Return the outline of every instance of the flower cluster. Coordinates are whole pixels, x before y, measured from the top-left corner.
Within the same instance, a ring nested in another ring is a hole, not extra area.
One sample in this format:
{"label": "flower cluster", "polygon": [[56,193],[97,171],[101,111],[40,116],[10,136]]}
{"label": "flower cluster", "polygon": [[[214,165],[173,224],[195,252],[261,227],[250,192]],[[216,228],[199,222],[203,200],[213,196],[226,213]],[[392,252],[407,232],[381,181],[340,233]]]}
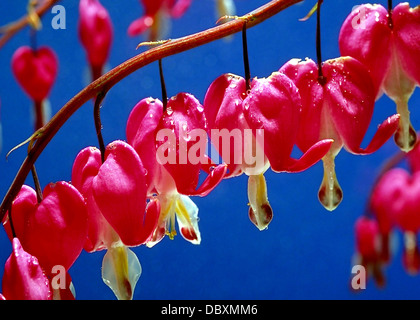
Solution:
{"label": "flower cluster", "polygon": [[[5,299],[75,299],[75,294],[69,270],[83,250],[90,253],[106,250],[102,265],[102,278],[119,299],[131,299],[142,270],[139,259],[131,248],[143,245],[150,247],[157,245],[166,236],[173,240],[178,231],[184,239],[197,246],[201,242],[198,208],[190,197],[205,197],[224,180],[246,174],[248,178],[249,219],[260,230],[267,229],[273,218],[264,174],[270,167],[273,172],[301,173],[322,160],[324,173],[318,196],[321,203],[327,210],[333,211],[343,199],[343,192],[336,177],[334,159],[343,148],[352,154],[363,155],[374,153],[394,134],[397,143],[408,155],[411,173],[399,167],[386,172],[377,183],[371,197],[370,215],[359,218],[355,224],[357,258],[374,276],[378,284],[385,283],[380,267],[390,259],[389,238],[393,228],[398,226],[405,234],[404,266],[410,274],[420,272],[420,253],[416,238],[420,228],[420,165],[418,158],[420,148],[413,148],[417,137],[409,121],[407,105],[409,97],[420,80],[420,74],[416,61],[418,54],[419,12],[401,3],[390,13],[380,6],[364,5],[351,14],[342,27],[339,42],[342,56],[325,61],[291,59],[266,78],[243,77],[229,73],[220,75],[209,86],[202,103],[191,93],[182,92],[168,99],[147,97],[139,101],[130,112],[126,125],[126,140],[115,140],[102,149],[89,145],[76,155],[72,168],[71,182],[63,181],[48,184],[43,190],[23,185],[4,218],[3,225],[12,243],[13,251],[6,263],[1,297]],[[92,70],[93,80],[99,77],[108,58],[113,34],[111,21],[108,13],[98,0],[80,0],[79,35]],[[12,68],[23,89],[35,102],[40,103],[47,97],[56,76],[57,64],[53,52],[45,47],[37,50],[22,46],[12,59]],[[129,35],[137,35],[149,29],[153,40],[160,36],[160,22],[163,16],[181,17],[190,6],[191,0],[142,1],[145,14],[130,25],[128,31]],[[397,103],[397,113],[384,120],[366,147],[361,146],[371,122],[376,100],[383,91]],[[356,14],[365,13],[366,30],[361,31],[351,25]],[[233,8],[229,1],[218,1],[219,9],[224,12]],[[211,142],[221,161],[206,152]],[[291,155],[295,146],[302,152],[298,159]]]}
{"label": "flower cluster", "polygon": [[392,239],[398,229],[403,235],[403,242],[402,263],[407,273],[414,275],[420,273],[420,253],[417,239],[420,228],[420,182],[419,161],[420,144],[417,143],[414,148],[407,155],[408,168],[400,167],[393,167],[382,174],[379,178],[372,191],[367,214],[357,219],[355,227],[356,241],[356,249],[358,262],[365,267],[373,276],[378,285],[384,285],[385,281],[382,270],[391,261],[392,249]]}
{"label": "flower cluster", "polygon": [[[339,47],[342,54],[354,57],[363,63],[367,68],[373,80],[375,97],[379,98],[383,92],[396,103],[397,111],[401,115],[399,127],[395,135],[395,141],[402,150],[407,151],[412,149],[416,141],[416,133],[411,125],[408,107],[408,102],[416,86],[420,85],[420,69],[418,63],[418,57],[420,53],[420,48],[418,43],[420,11],[419,7],[411,8],[409,4],[406,2],[398,4],[395,8],[388,10],[378,4],[373,5],[369,4],[360,6],[350,14],[343,24],[339,37]],[[360,25],[355,27],[354,23],[357,19],[361,20]]]}
{"label": "flower cluster", "polygon": [[404,234],[402,261],[405,269],[409,274],[417,274],[420,270],[420,256],[417,241],[417,234],[420,229],[420,209],[419,150],[416,133],[411,124],[408,102],[415,89],[420,83],[420,72],[417,60],[420,50],[418,39],[420,35],[420,14],[419,7],[411,8],[408,3],[401,3],[393,8],[386,9],[378,4],[367,4],[359,6],[347,17],[341,29],[339,37],[339,45],[341,53],[354,57],[365,65],[373,81],[375,100],[379,99],[383,93],[395,102],[400,119],[394,138],[397,145],[406,155],[409,169],[393,166],[381,175],[372,190],[366,215],[360,217],[355,224],[356,252],[357,262],[365,267],[369,274],[372,275],[377,285],[384,286],[385,280],[382,269],[390,262],[392,252],[391,239],[395,229]]}

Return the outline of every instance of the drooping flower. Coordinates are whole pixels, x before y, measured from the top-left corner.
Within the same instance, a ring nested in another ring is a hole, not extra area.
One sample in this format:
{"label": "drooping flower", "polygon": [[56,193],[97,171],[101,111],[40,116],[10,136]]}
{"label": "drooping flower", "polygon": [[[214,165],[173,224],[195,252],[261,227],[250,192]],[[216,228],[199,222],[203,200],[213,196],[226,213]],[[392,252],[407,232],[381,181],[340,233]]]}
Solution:
{"label": "drooping flower", "polygon": [[168,31],[170,22],[170,18],[180,18],[190,6],[192,0],[140,0],[144,10],[143,16],[133,21],[128,28],[128,34],[131,36],[139,35],[143,33],[147,30],[149,31],[148,41],[154,41],[159,40],[165,37]]}
{"label": "drooping flower", "polygon": [[[208,122],[208,130],[212,139],[212,143],[223,159],[228,165],[228,172],[227,177],[233,177],[245,173],[249,176],[248,182],[249,214],[251,221],[261,230],[266,229],[272,218],[272,210],[267,199],[267,190],[264,173],[270,165],[274,172],[297,172],[305,170],[321,159],[331,146],[332,140],[316,141],[299,160],[290,157],[296,140],[300,119],[301,100],[298,90],[291,80],[283,74],[276,72],[266,79],[253,79],[250,86],[250,90],[246,90],[246,79],[232,74],[226,74],[219,77],[208,88],[204,101],[204,106]],[[230,137],[234,137],[234,143],[230,143]],[[218,133],[217,137],[214,132]]]}
{"label": "drooping flower", "polygon": [[86,199],[88,215],[88,233],[84,247],[86,251],[93,252],[106,249],[107,251],[103,259],[102,270],[102,277],[104,281],[113,291],[118,299],[132,299],[135,286],[141,274],[141,266],[136,254],[127,246],[137,246],[146,242],[156,228],[159,212],[159,203],[153,199],[146,205],[146,196],[147,186],[145,178],[146,174],[139,156],[131,146],[122,141],[115,141],[107,146],[104,163],[102,163],[101,154],[97,148],[91,147],[84,148],[77,156],[74,162],[72,172],[72,182]]}
{"label": "drooping flower", "polygon": [[58,60],[55,53],[50,47],[44,46],[37,49],[33,49],[27,46],[22,46],[17,49],[13,55],[11,63],[13,73],[17,81],[24,91],[34,102],[34,109],[36,117],[35,129],[38,129],[44,125],[46,121],[46,115],[48,112],[48,105],[46,102],[57,75],[58,67]]}
{"label": "drooping flower", "polygon": [[12,70],[18,82],[29,97],[35,101],[41,102],[48,96],[56,78],[58,67],[58,61],[55,53],[50,47],[44,46],[35,50],[28,46],[22,46],[16,50],[12,57]]}
{"label": "drooping flower", "polygon": [[[207,144],[206,125],[206,119],[200,102],[191,94],[181,93],[168,100],[165,110],[162,102],[157,99],[147,98],[142,100],[134,107],[129,116],[126,129],[127,140],[134,148],[144,162],[147,173],[148,192],[150,196],[156,195],[161,205],[161,211],[157,228],[148,246],[154,245],[167,235],[172,239],[176,235],[175,226],[175,219],[177,219],[181,235],[188,241],[194,244],[199,244],[201,240],[198,224],[198,208],[188,196],[204,196],[214,189],[223,178],[227,167],[223,164],[213,165],[205,153]],[[200,172],[207,172],[207,176],[199,186]]]}
{"label": "drooping flower", "polygon": [[[75,187],[64,181],[50,183],[44,189],[41,202],[38,202],[36,191],[24,184],[12,204],[13,227],[15,232],[26,252],[36,257],[48,278],[52,280],[56,275],[57,266],[64,274],[60,274],[66,281],[71,279],[68,271],[82,251],[87,232],[87,215],[86,204],[83,197]],[[56,298],[72,297],[70,281],[65,286],[51,287]],[[3,223],[8,236],[12,241],[13,235],[10,221],[7,214]]]}
{"label": "drooping flower", "polygon": [[338,206],[342,199],[343,194],[336,177],[334,159],[343,147],[352,154],[369,154],[374,152],[384,144],[392,135],[398,126],[399,116],[395,115],[388,118],[382,123],[366,148],[362,148],[361,145],[371,121],[375,100],[374,86],[367,70],[359,61],[350,57],[342,57],[325,61],[322,66],[323,80],[319,79],[318,68],[316,63],[310,59],[303,61],[296,59],[292,59],[281,68],[280,72],[286,74],[295,84],[299,90],[302,100],[301,121],[296,144],[303,152],[320,139],[333,139],[334,141],[328,153],[323,157],[324,175],[318,195],[320,201],[327,210],[333,210]]}
{"label": "drooping flower", "polygon": [[386,203],[383,203],[382,199],[382,195],[376,191],[374,187],[374,191],[371,196],[369,204],[369,212],[371,213],[377,224],[379,229],[380,247],[380,256],[381,260],[385,263],[389,263],[391,256],[391,239],[393,231],[395,225],[392,217]]}
{"label": "drooping flower", "polygon": [[420,229],[420,173],[416,172],[412,174],[401,168],[393,168],[385,173],[379,180],[374,189],[372,197],[376,208],[381,208],[377,212],[389,216],[390,223],[399,228],[404,233],[404,244],[403,261],[407,272],[415,274],[420,270],[420,257],[417,242],[417,235]]}
{"label": "drooping flower", "polygon": [[381,241],[379,227],[376,220],[365,216],[362,216],[356,220],[354,228],[355,228],[356,254],[356,259],[355,264],[362,265],[365,269],[368,275],[372,275],[377,285],[381,287],[385,285],[385,279],[382,270],[381,249]]}
{"label": "drooping flower", "polygon": [[412,149],[416,141],[416,133],[411,124],[408,106],[408,102],[416,86],[420,84],[420,69],[417,58],[420,54],[420,47],[418,39],[420,35],[420,7],[412,8],[406,2],[399,4],[390,12],[378,4],[365,4],[357,7],[346,19],[341,28],[339,38],[340,54],[352,56],[362,62],[367,68],[373,80],[376,98],[380,97],[383,92],[395,102],[397,111],[401,115],[399,127],[394,137],[396,143],[402,150],[407,151]]}
{"label": "drooping flower", "polygon": [[108,145],[105,155],[105,161],[99,169],[98,174],[94,177],[92,182],[93,194],[96,203],[101,212],[119,236],[124,244],[128,246],[136,246],[144,243],[149,237],[156,225],[156,216],[145,214],[146,204],[146,193],[147,187],[145,177],[146,173],[144,169],[141,161],[134,149],[126,143],[122,141],[115,141]]}
{"label": "drooping flower", "polygon": [[2,289],[5,300],[52,300],[52,292],[49,281],[47,277],[39,264],[38,259],[24,250],[18,238],[12,238],[12,246],[13,252],[7,260],[5,265],[2,283]]}
{"label": "drooping flower", "polygon": [[113,37],[113,27],[111,19],[107,10],[98,0],[80,0],[79,5],[79,15],[78,30],[80,40],[85,50],[90,65],[93,81],[102,75],[104,66],[108,59]]}
{"label": "drooping flower", "polygon": [[[84,199],[76,188],[67,182],[62,181],[55,183],[50,183],[44,188],[42,201],[38,204],[36,192],[31,187],[24,185],[12,204],[13,226],[16,234],[25,250],[32,255],[36,256],[47,275],[50,275],[52,270],[55,265],[61,265],[67,270],[70,268],[79,255],[83,247],[85,241],[87,230],[87,218],[86,205]],[[11,240],[12,237],[10,222],[6,215],[4,226]]]}

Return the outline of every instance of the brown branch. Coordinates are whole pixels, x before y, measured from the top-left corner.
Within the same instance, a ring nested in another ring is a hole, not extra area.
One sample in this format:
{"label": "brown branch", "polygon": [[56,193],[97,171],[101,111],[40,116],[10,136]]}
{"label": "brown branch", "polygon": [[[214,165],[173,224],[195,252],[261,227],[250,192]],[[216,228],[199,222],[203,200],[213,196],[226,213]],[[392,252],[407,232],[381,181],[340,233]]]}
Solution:
{"label": "brown branch", "polygon": [[135,71],[149,64],[165,57],[171,56],[211,42],[242,31],[244,20],[247,20],[247,28],[250,28],[260,23],[292,5],[303,0],[273,0],[268,3],[249,13],[239,19],[231,21],[219,26],[194,34],[181,38],[169,41],[157,47],[152,48],[122,63],[99,78],[86,87],[65,104],[47,124],[35,133],[33,139],[35,143],[29,151],[27,156],[22,164],[0,206],[0,221],[2,220],[13,200],[21,188],[25,180],[36,160],[47,145],[66,121],[85,103],[96,96],[100,92],[106,92],[117,83]]}
{"label": "brown branch", "polygon": [[[15,22],[13,22],[6,26],[2,27],[6,29],[6,33],[5,31],[4,34],[0,39],[0,50],[7,42],[7,41],[11,39],[15,34],[28,25],[28,15],[26,15],[21,18]],[[36,10],[37,15],[40,17],[50,8],[55,4],[61,0],[45,0]]]}

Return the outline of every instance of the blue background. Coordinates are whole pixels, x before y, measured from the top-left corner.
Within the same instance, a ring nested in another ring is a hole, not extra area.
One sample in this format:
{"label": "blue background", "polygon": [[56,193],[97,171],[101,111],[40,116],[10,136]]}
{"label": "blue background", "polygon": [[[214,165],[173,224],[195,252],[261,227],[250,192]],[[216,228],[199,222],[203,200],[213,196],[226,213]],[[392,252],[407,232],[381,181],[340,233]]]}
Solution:
{"label": "blue background", "polygon": [[[344,200],[335,212],[329,213],[318,202],[317,191],[322,178],[322,164],[318,163],[305,172],[294,174],[276,174],[269,170],[266,174],[269,198],[275,216],[267,231],[259,232],[249,220],[247,213],[247,179],[245,175],[224,181],[206,198],[193,197],[199,209],[202,244],[196,247],[178,236],[172,241],[167,238],[151,249],[143,246],[133,249],[141,262],[144,271],[133,294],[135,299],[420,299],[420,277],[406,274],[401,263],[402,236],[398,231],[394,234],[392,262],[385,269],[387,286],[379,290],[370,279],[366,290],[356,294],[349,290],[354,251],[354,222],[363,213],[371,187],[384,161],[398,151],[391,138],[376,154],[365,156],[352,155],[343,150],[336,159],[337,176],[344,192]],[[267,77],[291,58],[315,58],[315,16],[305,22],[297,21],[308,13],[316,1],[303,1],[248,31],[249,56],[252,76]],[[13,53],[19,46],[29,44],[29,29],[25,28],[0,50],[0,91],[3,144],[0,156],[0,196],[4,196],[25,156],[26,147],[17,150],[5,161],[5,153],[32,134],[31,101],[22,91],[11,73],[10,60]],[[209,84],[219,75],[229,72],[243,75],[241,36],[237,34],[229,41],[221,40],[163,60],[168,96],[182,91],[191,92],[202,102]],[[54,15],[49,11],[42,19],[44,26],[37,39],[39,45],[47,44],[56,51],[60,62],[58,77],[49,97],[53,114],[87,84],[85,55],[77,37],[78,1],[65,0],[60,2],[66,9],[66,30],[54,30],[50,23]],[[54,138],[36,162],[42,186],[50,182],[70,180],[72,162],[79,151],[89,145],[97,145],[92,114],[92,103],[88,102],[75,113]],[[103,133],[106,144],[117,139],[125,139],[125,124],[131,108],[142,98],[161,96],[157,63],[152,63],[126,78],[110,90],[102,108]],[[146,49],[134,50],[145,37],[129,38],[126,32],[129,23],[141,15],[142,9],[138,0],[101,0],[102,4],[108,8],[114,24],[114,40],[108,67],[113,67]],[[92,254],[83,252],[70,270],[78,299],[116,299],[110,289],[102,282],[100,268],[105,251]],[[337,43],[340,26],[357,1],[324,1],[322,12],[322,49],[324,60],[340,56]],[[214,0],[194,0],[192,6],[181,19],[173,21],[170,37],[176,38],[214,26],[216,19]],[[372,138],[378,124],[395,112],[395,105],[385,95],[378,102],[364,145]],[[0,1],[0,26],[18,18],[24,13],[26,1]],[[0,234],[0,275],[11,250],[10,243],[2,228]],[[417,89],[410,101],[413,126],[420,129],[420,94]],[[267,2],[263,0],[235,0],[238,15],[244,14]],[[34,185],[29,177],[26,184]],[[414,0],[412,6],[420,4]]]}

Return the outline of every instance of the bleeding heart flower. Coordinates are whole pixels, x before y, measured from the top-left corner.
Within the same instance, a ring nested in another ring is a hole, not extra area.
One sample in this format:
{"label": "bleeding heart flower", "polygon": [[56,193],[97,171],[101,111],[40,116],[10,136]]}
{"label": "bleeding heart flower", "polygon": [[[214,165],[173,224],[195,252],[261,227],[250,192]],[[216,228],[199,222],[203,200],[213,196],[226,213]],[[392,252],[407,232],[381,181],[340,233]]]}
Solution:
{"label": "bleeding heart flower", "polygon": [[394,168],[385,173],[378,182],[374,189],[372,198],[376,198],[375,202],[381,202],[382,208],[387,208],[392,220],[391,221],[403,231],[417,233],[420,229],[420,203],[419,199],[420,195],[420,173],[415,173],[411,176],[405,169],[399,168]]}
{"label": "bleeding heart flower", "polygon": [[144,15],[133,21],[128,28],[128,35],[133,36],[139,35],[150,29],[149,40],[154,41],[164,38],[167,31],[170,17],[175,18],[180,18],[190,6],[192,0],[141,0],[141,3],[144,9]]}
{"label": "bleeding heart flower", "polygon": [[[86,238],[87,230],[87,214],[86,205],[84,199],[77,189],[68,183],[62,181],[55,183],[50,183],[44,188],[42,201],[38,204],[36,192],[31,187],[24,185],[12,204],[13,227],[18,238],[27,252],[37,257],[47,276],[51,276],[54,266],[61,265],[66,271],[70,268],[81,252]],[[13,239],[10,223],[6,216],[4,226],[10,238]]]}
{"label": "bleeding heart flower", "polygon": [[[420,84],[420,69],[417,58],[420,54],[420,47],[418,39],[420,35],[420,11],[419,7],[412,9],[407,2],[399,4],[390,12],[378,4],[373,5],[369,4],[358,6],[346,19],[342,26],[339,37],[339,45],[341,54],[351,56],[359,60],[367,67],[373,80],[377,99],[384,92],[396,103],[397,111],[401,116],[399,128],[394,137],[397,145],[404,151],[411,150],[416,141],[416,133],[411,125],[408,107],[408,101],[416,86]],[[357,20],[361,22],[356,24]]]}
{"label": "bleeding heart flower", "polygon": [[358,218],[355,224],[355,230],[356,250],[357,254],[356,259],[357,259],[356,264],[359,264],[365,267],[367,273],[372,274],[377,285],[384,286],[385,280],[381,267],[382,262],[381,257],[381,237],[378,224],[376,220],[363,216]]}
{"label": "bleeding heart flower", "polygon": [[376,151],[392,136],[398,125],[399,116],[395,115],[387,119],[380,125],[368,146],[364,149],[360,146],[371,121],[375,100],[375,94],[372,81],[366,68],[354,58],[348,57],[342,57],[326,61],[322,65],[323,80],[318,79],[318,68],[315,62],[309,59],[303,61],[296,59],[292,59],[279,70],[291,78],[299,90],[302,100],[302,104],[300,128],[297,137],[297,146],[304,151],[321,139],[333,139],[334,141],[329,152],[323,157],[324,173],[323,180],[318,194],[320,201],[327,210],[334,210],[342,200],[342,192],[336,177],[334,159],[343,147],[348,151],[354,154],[369,154]]}
{"label": "bleeding heart flower", "polygon": [[376,208],[382,209],[376,211],[383,215],[388,214],[392,223],[403,231],[405,240],[405,246],[403,260],[405,266],[408,272],[413,273],[417,273],[420,269],[418,248],[417,244],[416,235],[420,229],[420,174],[418,171],[411,176],[405,169],[399,168],[393,168],[384,174],[375,186],[372,197]]}
{"label": "bleeding heart flower", "polygon": [[94,80],[101,76],[103,71],[103,68],[108,58],[113,36],[113,28],[110,16],[106,8],[102,6],[99,0],[80,0],[79,5],[79,18],[78,27],[79,37],[86,51],[87,57],[91,67],[92,75],[92,79]]}
{"label": "bleeding heart flower", "polygon": [[[102,266],[102,277],[104,281],[113,291],[118,299],[124,300],[131,299],[137,282],[141,274],[141,265],[135,253],[126,246],[120,239],[124,238],[127,242],[127,235],[140,233],[134,236],[135,240],[134,244],[139,245],[145,242],[152,234],[156,227],[158,216],[160,211],[159,204],[156,200],[151,200],[146,207],[145,191],[147,187],[144,181],[144,170],[136,152],[127,144],[121,141],[116,141],[108,146],[107,156],[103,165],[100,150],[93,147],[88,147],[79,152],[73,165],[72,176],[72,182],[86,198],[88,213],[88,234],[84,249],[91,252],[107,249]],[[106,211],[106,214],[117,217],[120,221],[116,223],[114,218],[109,220],[115,224],[122,236],[117,233],[105,217],[98,205],[94,193],[94,181],[108,179],[112,184],[113,172],[120,175],[114,182],[115,188],[122,184],[133,187],[121,187],[119,193],[125,194],[124,199],[117,199],[118,195],[112,193],[113,187],[108,186],[102,192],[110,192],[108,201],[120,201],[130,207],[130,212],[123,205],[116,211]],[[137,203],[136,198],[143,199],[144,203]],[[133,173],[132,177],[128,174],[131,169]],[[139,228],[139,222],[143,225]],[[140,191],[140,196],[136,189]],[[106,166],[103,170],[102,165]],[[107,173],[111,175],[106,177]]]}
{"label": "bleeding heart flower", "polygon": [[7,260],[5,266],[2,282],[2,289],[5,299],[10,300],[52,300],[52,293],[48,278],[47,277],[39,264],[38,259],[24,250],[18,238],[12,238],[12,246],[13,252]]}
{"label": "bleeding heart flower", "polygon": [[88,252],[93,252],[103,250],[110,246],[115,238],[119,237],[102,214],[94,199],[92,186],[93,178],[98,174],[100,166],[102,165],[101,154],[98,148],[92,147],[87,147],[79,152],[73,164],[72,173],[72,183],[85,198],[88,212],[88,229],[86,241],[83,248]]}
{"label": "bleeding heart flower", "polygon": [[35,50],[27,46],[22,46],[16,50],[12,57],[12,71],[18,82],[31,99],[37,102],[41,102],[47,98],[56,78],[58,67],[58,61],[54,51],[50,48],[45,46]]}
{"label": "bleeding heart flower", "polygon": [[97,174],[92,180],[92,190],[94,199],[100,211],[121,239],[124,244],[128,246],[137,246],[146,242],[155,228],[157,220],[157,214],[148,214],[146,211],[146,194],[147,188],[145,176],[146,174],[142,163],[136,151],[129,145],[122,141],[115,141],[107,146],[105,154],[105,161],[100,167]]}
{"label": "bleeding heart flower", "polygon": [[45,46],[35,50],[26,46],[22,46],[16,50],[12,58],[12,71],[18,82],[28,96],[32,99],[34,104],[35,124],[35,130],[37,130],[43,126],[44,126],[49,117],[50,111],[50,106],[47,99],[53,84],[56,78],[58,66],[58,61],[54,51],[50,48]]}
{"label": "bleeding heart flower", "polygon": [[[134,107],[129,116],[126,129],[127,140],[134,148],[143,160],[148,173],[147,178],[149,185],[149,197],[156,193],[161,205],[161,211],[157,228],[148,246],[158,243],[167,233],[171,239],[175,236],[175,217],[177,218],[181,233],[184,238],[194,244],[199,244],[201,240],[198,224],[198,209],[188,196],[205,196],[214,189],[223,178],[227,169],[225,164],[214,166],[205,153],[207,145],[206,122],[203,108],[197,99],[186,93],[181,93],[168,100],[165,111],[161,101],[150,98],[143,99]],[[199,186],[199,176],[202,171],[208,174]]]}
{"label": "bleeding heart flower", "polygon": [[379,229],[381,246],[380,258],[384,263],[388,263],[390,261],[391,253],[391,247],[390,249],[392,231],[395,225],[393,218],[390,213],[387,207],[387,204],[382,202],[382,195],[376,191],[374,187],[374,191],[371,196],[369,206],[369,211],[375,219]]}
{"label": "bleeding heart flower", "polygon": [[[291,158],[292,149],[295,142],[299,126],[301,102],[298,90],[291,80],[283,74],[277,72],[265,79],[253,79],[250,86],[250,90],[246,90],[246,79],[230,74],[219,76],[208,88],[204,101],[204,106],[209,125],[208,129],[214,146],[228,166],[229,171],[227,177],[233,177],[245,173],[249,176],[248,183],[248,196],[250,205],[249,214],[251,221],[261,230],[266,229],[272,218],[272,210],[267,199],[267,190],[264,173],[270,165],[274,172],[297,172],[307,169],[321,159],[328,150],[332,142],[331,140],[318,141],[298,160]],[[230,143],[230,137],[234,137],[234,143]],[[219,133],[216,137],[215,130]]]}

